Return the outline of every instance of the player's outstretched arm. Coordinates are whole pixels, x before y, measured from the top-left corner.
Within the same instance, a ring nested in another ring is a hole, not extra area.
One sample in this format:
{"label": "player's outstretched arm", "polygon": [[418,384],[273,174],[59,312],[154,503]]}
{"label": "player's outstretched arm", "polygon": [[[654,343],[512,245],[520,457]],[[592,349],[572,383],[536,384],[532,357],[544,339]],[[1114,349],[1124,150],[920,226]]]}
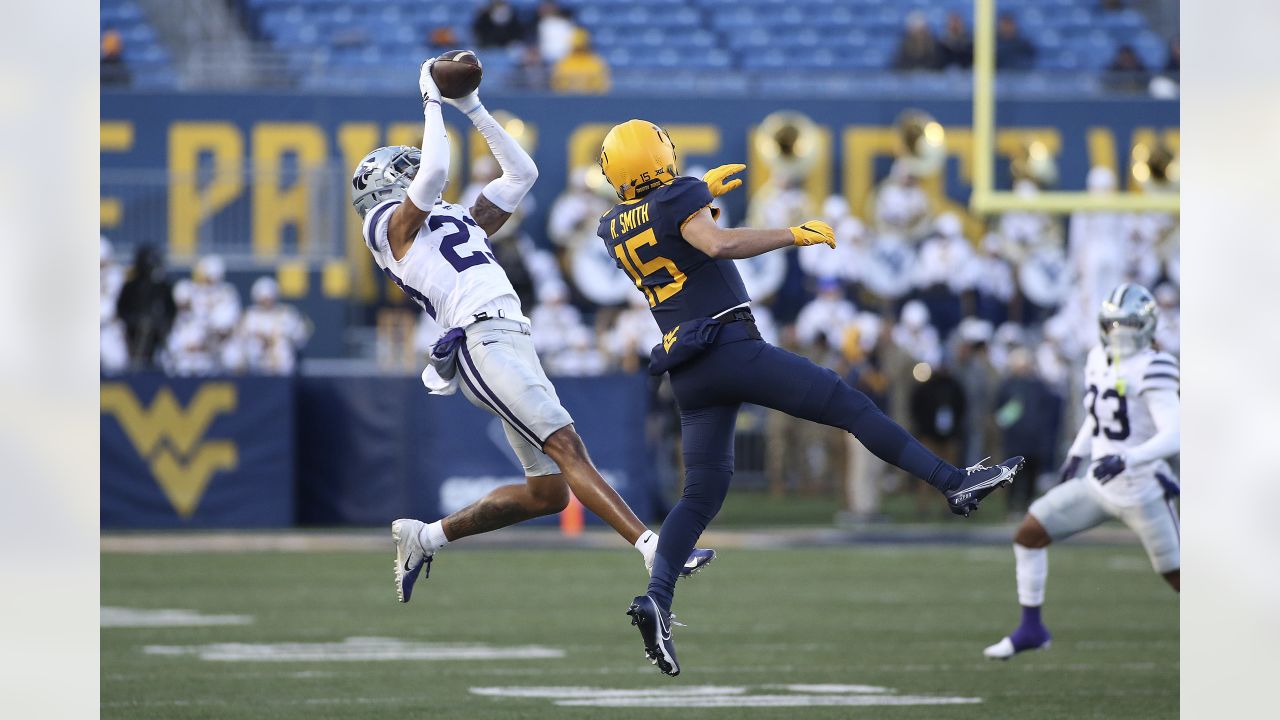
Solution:
{"label": "player's outstretched arm", "polygon": [[443,100],[464,112],[485,139],[502,172],[501,176],[487,184],[470,211],[479,226],[489,235],[500,229],[532,187],[538,176],[536,163],[490,114],[480,101],[477,90],[461,98]]}
{"label": "player's outstretched arm", "polygon": [[407,190],[407,200],[395,208],[389,220],[388,237],[393,256],[397,259],[403,259],[447,182],[450,151],[448,137],[444,128],[441,112],[441,95],[431,76],[430,69],[433,60],[421,64],[419,82],[424,108],[424,129],[421,165]]}
{"label": "player's outstretched arm", "polygon": [[708,209],[704,208],[687,219],[682,228],[682,234],[685,240],[709,256],[716,258],[733,259],[751,258],[771,251],[795,245],[800,246],[822,244],[835,248],[834,233],[827,223],[820,221],[808,221],[800,226],[782,229],[721,228],[714,221]]}

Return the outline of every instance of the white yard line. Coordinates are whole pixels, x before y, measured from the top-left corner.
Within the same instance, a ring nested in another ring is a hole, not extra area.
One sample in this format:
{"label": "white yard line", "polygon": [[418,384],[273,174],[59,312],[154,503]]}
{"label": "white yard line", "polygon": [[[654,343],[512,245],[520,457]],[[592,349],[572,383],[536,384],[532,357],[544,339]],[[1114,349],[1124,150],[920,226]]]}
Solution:
{"label": "white yard line", "polygon": [[186,609],[145,609],[103,606],[100,610],[100,627],[105,628],[191,627],[208,626],[244,625],[253,624],[254,618],[249,615],[227,614],[205,615],[198,611]]}
{"label": "white yard line", "polygon": [[244,662],[353,662],[399,660],[432,661],[491,660],[525,660],[562,658],[565,654],[562,649],[535,645],[517,646],[492,646],[484,644],[452,644],[411,642],[390,638],[348,638],[341,642],[319,643],[217,643],[198,645],[148,645],[143,648],[145,654],[167,656],[194,656],[207,661]]}

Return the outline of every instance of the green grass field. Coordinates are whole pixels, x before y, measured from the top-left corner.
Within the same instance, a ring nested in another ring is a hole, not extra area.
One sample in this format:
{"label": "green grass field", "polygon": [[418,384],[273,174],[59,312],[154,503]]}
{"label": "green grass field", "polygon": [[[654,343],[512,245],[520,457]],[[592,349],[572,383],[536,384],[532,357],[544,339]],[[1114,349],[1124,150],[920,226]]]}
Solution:
{"label": "green grass field", "polygon": [[[644,587],[642,567],[633,551],[448,549],[407,607],[394,602],[392,552],[294,553],[103,554],[101,600],[104,608],[183,609],[210,615],[241,615],[242,624],[177,627],[104,627],[101,632],[102,718],[433,718],[851,718],[1174,718],[1178,712],[1178,598],[1150,571],[1140,547],[1067,546],[1052,551],[1046,620],[1055,634],[1054,648],[1003,663],[982,659],[981,649],[1011,629],[1017,615],[1008,547],[885,546],[776,550],[727,550],[707,572],[679,586],[677,642],[685,673],[673,680],[644,661],[638,634],[623,615],[629,599]],[[431,660],[405,656],[458,650],[458,644],[556,657]],[[919,705],[948,697],[958,704]]]}

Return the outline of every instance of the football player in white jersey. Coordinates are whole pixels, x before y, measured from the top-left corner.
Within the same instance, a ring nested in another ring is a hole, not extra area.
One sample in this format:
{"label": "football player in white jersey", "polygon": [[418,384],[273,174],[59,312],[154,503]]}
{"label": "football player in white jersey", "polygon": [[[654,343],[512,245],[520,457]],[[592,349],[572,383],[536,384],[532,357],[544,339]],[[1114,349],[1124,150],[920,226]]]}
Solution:
{"label": "football player in white jersey", "polygon": [[[458,99],[444,99],[432,79],[430,60],[421,66],[419,84],[424,107],[423,149],[401,146],[375,149],[361,161],[352,178],[352,203],[362,218],[365,243],[382,271],[447,331],[436,344],[422,379],[433,393],[450,394],[460,385],[469,402],[500,417],[509,441],[523,465],[527,483],[499,487],[475,503],[433,523],[401,518],[391,525],[396,548],[395,585],[399,602],[408,603],[419,574],[427,578],[434,555],[449,542],[564,510],[572,493],[641,552],[650,570],[658,540],[600,475],[537,359],[530,336],[531,328],[511,283],[493,256],[487,239],[504,224],[535,182],[538,172],[533,160],[485,109],[476,91]],[[462,111],[486,140],[503,174],[485,186],[471,209],[443,202],[442,195],[448,177],[449,143],[442,120],[442,100]],[[714,558],[714,551],[694,549],[683,575],[694,573]]]}
{"label": "football player in white jersey", "polygon": [[1126,283],[1117,287],[1102,304],[1099,316],[1101,344],[1089,353],[1086,365],[1085,420],[1072,446],[1062,472],[1063,482],[1035,501],[1015,534],[1016,586],[1023,619],[1015,631],[983,651],[988,658],[1007,659],[1020,652],[1049,647],[1051,635],[1040,618],[1048,571],[1047,546],[1116,517],[1137,533],[1155,570],[1178,592],[1179,588],[1180,548],[1178,512],[1174,501],[1180,491],[1167,460],[1179,452],[1179,365],[1172,355],[1152,347],[1159,309],[1152,294],[1140,285]]}

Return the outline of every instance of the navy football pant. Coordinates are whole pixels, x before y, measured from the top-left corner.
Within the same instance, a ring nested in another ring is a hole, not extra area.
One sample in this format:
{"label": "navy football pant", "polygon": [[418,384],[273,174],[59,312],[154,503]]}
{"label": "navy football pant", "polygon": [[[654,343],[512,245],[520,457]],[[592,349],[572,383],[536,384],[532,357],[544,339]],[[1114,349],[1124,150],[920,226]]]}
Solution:
{"label": "navy football pant", "polygon": [[749,339],[714,345],[703,354],[670,372],[672,387],[681,411],[682,440],[685,468],[684,494],[663,523],[648,592],[669,609],[678,572],[709,522],[719,512],[729,488],[734,467],[733,446],[735,420],[741,403],[752,403],[851,432],[876,456],[918,477],[943,491],[955,487],[964,472],[938,458],[877,408],[866,395],[848,385],[833,371],[760,340]]}

